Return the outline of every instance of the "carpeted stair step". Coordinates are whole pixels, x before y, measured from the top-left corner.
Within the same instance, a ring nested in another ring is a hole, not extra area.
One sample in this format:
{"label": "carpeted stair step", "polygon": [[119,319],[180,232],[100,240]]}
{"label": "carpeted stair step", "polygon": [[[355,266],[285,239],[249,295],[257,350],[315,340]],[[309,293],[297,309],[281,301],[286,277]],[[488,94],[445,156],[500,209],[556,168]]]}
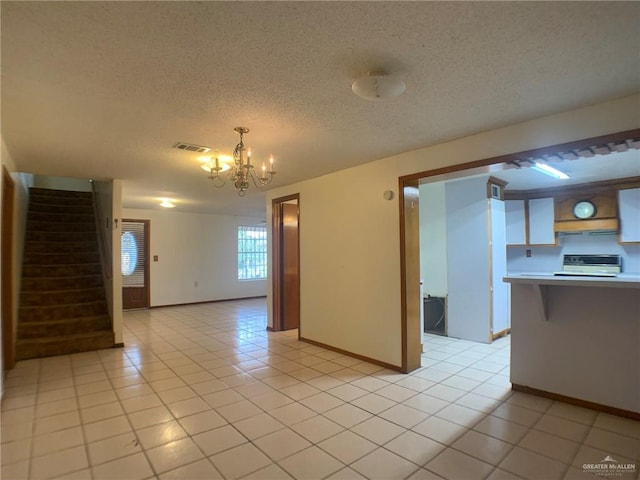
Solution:
{"label": "carpeted stair step", "polygon": [[41,221],[36,221],[27,219],[27,230],[35,232],[91,232],[95,234],[96,226],[94,222],[72,223],[65,223]]}
{"label": "carpeted stair step", "polygon": [[69,265],[50,265],[46,266],[38,265],[23,265],[23,278],[34,277],[43,277],[47,278],[54,277],[63,277],[80,276],[102,274],[101,264],[97,262],[98,263]]}
{"label": "carpeted stair step", "polygon": [[29,215],[33,212],[44,213],[60,213],[62,209],[67,214],[86,214],[84,215],[94,214],[93,206],[91,202],[84,202],[86,201],[79,202],[75,200],[70,205],[57,205],[45,199],[40,202],[31,198],[28,209]]}
{"label": "carpeted stair step", "polygon": [[56,265],[72,265],[81,264],[100,263],[100,257],[99,252],[96,251],[92,252],[57,253],[39,253],[25,252],[23,258],[23,265],[37,265],[41,266]]}
{"label": "carpeted stair step", "polygon": [[46,291],[59,290],[70,290],[86,288],[103,287],[103,279],[101,274],[94,275],[75,276],[59,277],[27,277],[22,279],[22,292]]}
{"label": "carpeted stair step", "polygon": [[29,241],[25,242],[25,247],[24,251],[31,254],[36,253],[44,253],[48,254],[63,253],[74,253],[95,252],[99,251],[97,242],[92,240],[76,242],[58,242],[36,241]]}
{"label": "carpeted stair step", "polygon": [[42,322],[20,322],[18,325],[17,335],[18,339],[27,339],[64,336],[79,333],[93,332],[111,330],[111,319],[106,315],[97,316],[83,317]]}
{"label": "carpeted stair step", "polygon": [[113,331],[104,331],[96,332],[84,332],[71,335],[36,339],[19,339],[16,343],[16,356],[18,360],[51,356],[82,352],[110,348],[114,346],[114,340]]}
{"label": "carpeted stair step", "polygon": [[38,291],[34,292],[22,291],[20,295],[20,305],[23,307],[42,306],[63,305],[75,303],[83,303],[101,301],[105,301],[105,295],[104,288],[100,287],[88,288],[70,290]]}
{"label": "carpeted stair step", "polygon": [[65,205],[65,201],[72,205],[92,204],[93,195],[89,192],[81,192],[70,190],[57,190],[50,188],[41,188],[33,187],[29,189],[29,203],[44,203]]}
{"label": "carpeted stair step", "polygon": [[27,218],[28,222],[45,222],[68,223],[83,223],[94,224],[95,218],[92,212],[88,214],[84,213],[80,214],[67,212],[66,207],[62,207],[59,211],[54,213],[50,212],[41,212],[29,210]]}
{"label": "carpeted stair step", "polygon": [[55,243],[93,241],[97,241],[97,235],[95,231],[63,232],[37,231],[26,230],[25,240],[29,242],[42,242],[42,241]]}
{"label": "carpeted stair step", "polygon": [[34,187],[29,188],[30,197],[36,196],[40,196],[48,198],[77,198],[92,199],[92,193],[88,191],[63,190],[46,188]]}
{"label": "carpeted stair step", "polygon": [[56,320],[61,320],[67,318],[90,316],[108,314],[107,310],[106,301],[97,301],[71,304],[40,306],[19,306],[18,322],[34,322]]}

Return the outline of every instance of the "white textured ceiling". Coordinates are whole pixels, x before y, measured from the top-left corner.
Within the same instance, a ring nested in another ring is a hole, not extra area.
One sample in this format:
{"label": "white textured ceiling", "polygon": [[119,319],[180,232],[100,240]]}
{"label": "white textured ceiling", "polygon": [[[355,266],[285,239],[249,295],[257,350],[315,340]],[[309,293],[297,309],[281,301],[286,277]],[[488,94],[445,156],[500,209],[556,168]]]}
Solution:
{"label": "white textured ceiling", "polygon": [[[275,153],[279,172],[272,186],[280,186],[395,154],[521,121],[635,93],[640,86],[640,2],[85,2],[1,2],[2,136],[20,171],[63,176],[124,179],[124,206],[136,208],[156,208],[156,197],[176,197],[179,210],[264,215],[264,195],[252,187],[245,198],[238,198],[232,188],[214,189],[200,168],[199,154],[171,149],[179,141],[209,146],[228,154],[237,141],[234,126],[251,128],[244,141],[253,148],[255,159]],[[356,77],[384,67],[407,83],[406,93],[395,101],[371,103],[353,95],[350,86]]]}

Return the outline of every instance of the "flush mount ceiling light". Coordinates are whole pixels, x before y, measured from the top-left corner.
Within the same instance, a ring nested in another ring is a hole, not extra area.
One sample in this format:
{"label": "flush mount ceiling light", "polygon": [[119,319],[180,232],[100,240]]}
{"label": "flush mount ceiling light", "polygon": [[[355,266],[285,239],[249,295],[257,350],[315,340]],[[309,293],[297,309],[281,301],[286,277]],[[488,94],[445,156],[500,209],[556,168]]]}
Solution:
{"label": "flush mount ceiling light", "polygon": [[176,206],[174,202],[171,199],[167,198],[160,198],[161,202],[159,204],[161,207],[171,209],[169,208],[173,208]]}
{"label": "flush mount ceiling light", "polygon": [[387,100],[399,97],[405,91],[406,87],[405,83],[400,79],[391,76],[385,72],[371,72],[355,81],[352,85],[352,91],[357,95],[362,98],[373,101],[380,101]]}
{"label": "flush mount ceiling light", "polygon": [[240,135],[240,140],[233,152],[233,164],[224,163],[224,158],[216,154],[209,162],[201,167],[210,173],[209,178],[215,186],[219,188],[225,185],[227,181],[231,180],[238,192],[238,196],[244,196],[249,186],[250,179],[256,187],[268,184],[272,181],[273,177],[276,173],[273,168],[274,162],[273,154],[270,156],[268,170],[265,163],[262,164],[260,175],[255,172],[254,166],[251,162],[251,149],[246,147],[243,142],[243,135],[249,132],[249,129],[245,127],[237,127],[233,130]]}

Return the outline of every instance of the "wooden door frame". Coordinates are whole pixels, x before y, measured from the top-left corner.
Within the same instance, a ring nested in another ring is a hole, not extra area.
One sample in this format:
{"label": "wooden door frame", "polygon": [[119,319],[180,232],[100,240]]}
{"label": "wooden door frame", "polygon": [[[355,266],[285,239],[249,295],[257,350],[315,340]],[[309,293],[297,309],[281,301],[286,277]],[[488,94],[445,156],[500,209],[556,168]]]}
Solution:
{"label": "wooden door frame", "polygon": [[[272,199],[272,299],[272,314],[273,324],[270,330],[275,331],[282,331],[284,327],[282,296],[282,287],[283,275],[281,262],[282,258],[282,244],[281,227],[283,222],[281,204],[295,200],[297,201],[298,209],[298,227],[300,219],[300,193]],[[298,228],[298,251],[300,247],[300,237]],[[301,324],[298,329],[298,336],[300,339]]]}
{"label": "wooden door frame", "polygon": [[[144,280],[146,289],[145,306],[141,308],[150,308],[150,220],[146,219],[121,219],[121,237],[124,232],[124,223],[129,222],[144,223],[144,238],[145,261]],[[122,288],[127,288],[123,286]]]}
{"label": "wooden door frame", "polygon": [[409,333],[415,330],[420,331],[420,310],[419,306],[420,284],[420,265],[419,222],[418,207],[414,204],[418,199],[408,193],[413,189],[418,190],[419,184],[419,179],[413,179],[400,182],[399,195],[400,218],[401,278],[401,315],[402,355],[401,372],[407,373],[421,367],[422,340]]}
{"label": "wooden door frame", "polygon": [[2,320],[2,355],[3,373],[15,367],[15,343],[13,287],[13,228],[15,188],[14,182],[4,164],[2,170],[2,214],[1,237],[2,278],[1,282]]}
{"label": "wooden door frame", "polygon": [[404,193],[404,188],[418,185],[421,179],[448,174],[454,174],[458,179],[460,172],[486,167],[497,164],[508,163],[528,158],[532,158],[555,154],[560,151],[565,151],[589,149],[601,145],[616,144],[631,139],[640,139],[640,129],[634,129],[626,131],[618,132],[605,135],[523,151],[425,171],[399,177],[398,182],[400,217],[399,227],[400,231],[401,306],[402,356],[402,368],[403,372],[411,371],[411,366],[416,364],[416,352],[408,346],[415,344],[416,336],[423,334],[413,328],[417,320],[411,317],[411,310],[406,307],[412,304],[420,304],[419,289],[411,288],[408,283],[411,270],[410,263],[419,258],[419,231],[415,232],[406,228],[406,217]]}

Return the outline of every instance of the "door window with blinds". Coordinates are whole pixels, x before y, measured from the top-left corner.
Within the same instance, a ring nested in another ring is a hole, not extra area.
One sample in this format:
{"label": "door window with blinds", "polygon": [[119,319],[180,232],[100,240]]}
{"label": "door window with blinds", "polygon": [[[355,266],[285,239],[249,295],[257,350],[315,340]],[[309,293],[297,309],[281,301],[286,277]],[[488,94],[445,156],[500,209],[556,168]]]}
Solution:
{"label": "door window with blinds", "polygon": [[145,240],[144,223],[130,222],[122,222],[121,248],[121,253],[122,287],[145,287]]}
{"label": "door window with blinds", "polygon": [[265,279],[267,276],[267,231],[266,227],[243,226],[238,226],[238,280],[245,280]]}

